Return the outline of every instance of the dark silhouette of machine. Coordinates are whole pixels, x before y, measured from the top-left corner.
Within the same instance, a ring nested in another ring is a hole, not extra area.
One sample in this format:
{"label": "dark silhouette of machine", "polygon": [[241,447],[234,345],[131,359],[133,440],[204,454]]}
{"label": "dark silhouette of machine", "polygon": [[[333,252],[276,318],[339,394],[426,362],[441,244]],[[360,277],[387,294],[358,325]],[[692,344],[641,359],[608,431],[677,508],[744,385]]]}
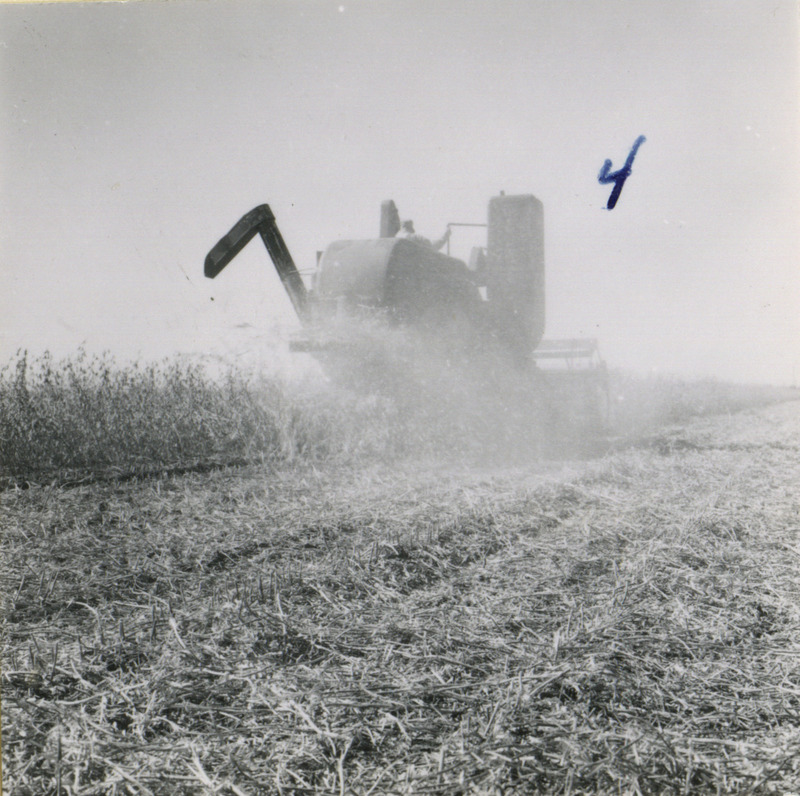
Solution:
{"label": "dark silhouette of machine", "polygon": [[[607,375],[594,340],[542,341],[545,325],[543,205],[534,195],[498,195],[489,200],[487,221],[483,224],[452,222],[447,227],[486,227],[486,246],[473,247],[467,262],[437,251],[423,241],[396,237],[401,222],[394,201],[382,203],[379,236],[371,239],[334,241],[319,255],[311,286],[307,287],[284,242],[269,205],[260,205],[245,215],[212,249],[205,260],[205,276],[215,278],[255,235],[261,236],[303,327],[290,344],[293,350],[313,353],[333,375],[364,373],[364,357],[377,328],[413,333],[423,346],[415,350],[436,353],[443,361],[487,374],[482,389],[492,389],[498,367],[518,373],[520,378],[545,389],[551,403],[579,415],[592,415],[592,425],[602,426],[607,413]],[[393,366],[388,362],[382,373]]]}

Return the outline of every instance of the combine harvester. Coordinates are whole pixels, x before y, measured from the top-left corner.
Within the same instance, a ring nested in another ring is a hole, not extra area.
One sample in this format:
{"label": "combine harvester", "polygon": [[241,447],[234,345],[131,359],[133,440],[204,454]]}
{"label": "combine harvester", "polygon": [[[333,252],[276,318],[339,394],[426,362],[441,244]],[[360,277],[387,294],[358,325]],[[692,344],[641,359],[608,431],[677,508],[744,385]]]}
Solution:
{"label": "combine harvester", "polygon": [[205,276],[214,279],[257,234],[263,240],[302,325],[301,331],[290,342],[291,350],[311,353],[333,379],[352,388],[393,392],[435,373],[434,383],[450,377],[458,389],[493,394],[501,407],[513,392],[513,406],[526,402],[547,429],[565,429],[596,441],[606,432],[609,408],[607,371],[593,339],[543,340],[545,320],[543,205],[534,195],[498,195],[489,200],[487,224],[452,222],[447,227],[485,227],[486,245],[473,247],[467,262],[439,252],[426,241],[397,237],[401,223],[394,201],[382,202],[379,238],[335,241],[319,254],[310,287],[306,286],[284,242],[269,205],[260,205],[245,215],[211,251],[205,261]]}

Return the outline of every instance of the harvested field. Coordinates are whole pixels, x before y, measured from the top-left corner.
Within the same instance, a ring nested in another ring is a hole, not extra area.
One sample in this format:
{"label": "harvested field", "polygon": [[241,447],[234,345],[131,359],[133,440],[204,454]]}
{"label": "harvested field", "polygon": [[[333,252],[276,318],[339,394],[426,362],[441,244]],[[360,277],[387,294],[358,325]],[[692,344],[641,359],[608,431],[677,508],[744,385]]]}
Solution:
{"label": "harvested field", "polygon": [[11,794],[522,793],[800,793],[800,401],[727,415],[694,419],[589,462],[536,462],[511,470],[422,464],[324,467],[285,463],[68,488],[40,485],[2,492],[3,596],[3,783]]}

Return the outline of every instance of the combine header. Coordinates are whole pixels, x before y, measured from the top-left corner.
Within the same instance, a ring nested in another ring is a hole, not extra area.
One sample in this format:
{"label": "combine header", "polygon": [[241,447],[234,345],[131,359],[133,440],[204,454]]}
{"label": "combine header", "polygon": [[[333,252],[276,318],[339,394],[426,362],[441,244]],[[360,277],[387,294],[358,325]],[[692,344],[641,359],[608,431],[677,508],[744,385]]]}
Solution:
{"label": "combine header", "polygon": [[209,253],[205,262],[205,276],[215,278],[253,237],[260,234],[300,320],[303,330],[290,341],[291,349],[314,354],[331,375],[361,387],[365,372],[382,374],[378,382],[391,385],[383,377],[397,365],[391,355],[375,369],[376,351],[390,351],[376,344],[377,338],[396,333],[413,334],[424,348],[411,349],[440,357],[444,368],[455,364],[483,376],[482,390],[491,390],[500,371],[517,373],[516,381],[532,385],[531,400],[544,401],[558,415],[567,410],[585,428],[602,429],[607,419],[607,373],[593,340],[543,340],[545,315],[543,206],[534,195],[498,195],[489,200],[487,223],[451,222],[447,228],[486,227],[486,245],[473,247],[466,261],[438,252],[426,241],[397,237],[401,222],[394,201],[382,202],[379,238],[335,241],[320,255],[310,284],[307,288],[284,242],[270,208],[264,204],[247,213]]}

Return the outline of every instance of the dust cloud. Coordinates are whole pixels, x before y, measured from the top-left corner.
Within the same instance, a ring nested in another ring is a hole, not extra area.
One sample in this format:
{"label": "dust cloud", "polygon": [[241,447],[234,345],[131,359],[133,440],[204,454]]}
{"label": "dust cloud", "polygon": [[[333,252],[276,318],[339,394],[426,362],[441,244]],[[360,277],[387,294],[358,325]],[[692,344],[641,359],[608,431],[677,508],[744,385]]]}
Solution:
{"label": "dust cloud", "polygon": [[387,462],[397,458],[470,466],[513,467],[542,461],[586,459],[601,456],[618,447],[636,444],[674,424],[684,424],[693,417],[731,412],[776,401],[798,399],[798,390],[761,385],[738,384],[710,379],[690,380],[611,369],[601,363],[586,369],[519,367],[506,352],[495,346],[476,347],[469,341],[386,324],[376,318],[346,318],[319,329],[307,329],[292,338],[305,352],[290,351],[286,338],[273,337],[263,349],[252,340],[237,351],[205,360],[217,376],[228,370],[253,374],[253,385],[281,382],[285,400],[316,416],[312,436],[326,435],[347,440],[341,446],[357,458]]}
{"label": "dust cloud", "polygon": [[[411,328],[389,327],[379,323],[349,320],[325,330],[325,337],[314,337],[319,373],[316,389],[326,389],[346,412],[369,407],[374,411],[362,431],[391,439],[390,450],[404,455],[510,464],[545,458],[583,457],[600,453],[607,438],[607,394],[604,371],[576,372],[544,371],[532,365],[521,369],[508,354],[491,345],[478,349]],[[300,380],[308,387],[308,372]]]}

